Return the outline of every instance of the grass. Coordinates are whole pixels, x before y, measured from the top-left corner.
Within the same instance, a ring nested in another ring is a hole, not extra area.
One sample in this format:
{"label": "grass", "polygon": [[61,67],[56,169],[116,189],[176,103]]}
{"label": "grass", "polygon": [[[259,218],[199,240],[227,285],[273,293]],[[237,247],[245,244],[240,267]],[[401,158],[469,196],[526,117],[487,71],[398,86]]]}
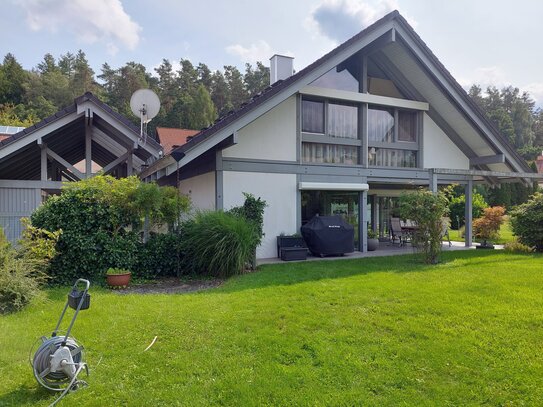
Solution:
{"label": "grass", "polygon": [[[492,244],[498,244],[502,245],[508,243],[516,241],[516,236],[514,236],[511,227],[509,220],[505,220],[503,224],[501,225],[499,238],[492,240]],[[464,241],[464,238],[460,236],[459,230],[454,230],[450,229],[449,234],[451,241]],[[475,238],[474,241],[478,242],[481,241]]]}
{"label": "grass", "polygon": [[[501,252],[445,252],[442,263],[436,266],[419,265],[413,255],[379,258],[280,264],[263,267],[259,272],[230,279],[219,289],[184,295],[123,295],[92,287],[91,309],[81,312],[73,333],[86,347],[91,373],[89,387],[70,395],[63,405],[93,406],[118,405],[136,406],[157,405],[205,406],[210,405],[390,405],[543,405],[543,257],[539,255],[514,255]],[[26,357],[34,339],[51,331],[61,311],[67,289],[48,290],[48,301],[35,303],[20,313],[0,317],[0,405],[47,406],[55,397],[37,387]],[[157,334],[158,340],[148,352],[143,351]]]}

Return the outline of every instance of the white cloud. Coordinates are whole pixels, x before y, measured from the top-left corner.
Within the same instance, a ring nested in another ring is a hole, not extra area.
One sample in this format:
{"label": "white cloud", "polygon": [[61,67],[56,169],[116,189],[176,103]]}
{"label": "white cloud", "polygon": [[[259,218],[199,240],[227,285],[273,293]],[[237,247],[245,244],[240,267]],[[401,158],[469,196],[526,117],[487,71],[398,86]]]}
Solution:
{"label": "white cloud", "polygon": [[543,108],[543,82],[538,82],[540,83],[531,83],[523,87],[522,89],[528,92],[529,92],[530,96],[536,101],[536,105],[541,108]]}
{"label": "white cloud", "polygon": [[141,27],[125,12],[120,0],[19,0],[15,2],[26,11],[26,22],[33,31],[48,30],[55,32],[68,30],[80,40],[86,43],[91,43],[103,42],[109,54],[115,54],[121,46],[131,49],[135,49],[140,40]]}
{"label": "white cloud", "polygon": [[489,86],[495,86],[499,88],[510,85],[510,82],[506,78],[506,74],[501,67],[497,66],[491,66],[487,67],[480,67],[475,69],[469,78],[462,77],[458,78],[458,82],[465,88],[469,88],[470,86],[475,84],[481,86],[483,90]]}
{"label": "white cloud", "polygon": [[[358,0],[324,0],[313,8],[308,18],[304,23],[305,28],[312,33],[318,33],[327,37],[337,42],[342,42],[353,36],[386,14],[394,10],[399,10],[399,6],[396,0],[379,0],[375,2],[371,2]],[[416,21],[405,15],[404,16],[413,27],[417,26]]]}
{"label": "white cloud", "polygon": [[[227,46],[226,49],[227,52],[232,55],[237,55],[244,62],[255,63],[258,61],[263,62],[265,66],[268,60],[275,54],[279,52],[272,49],[272,48],[265,40],[260,40],[246,47],[240,44],[235,44]],[[282,52],[281,55],[293,56],[292,52],[288,51],[286,52]]]}

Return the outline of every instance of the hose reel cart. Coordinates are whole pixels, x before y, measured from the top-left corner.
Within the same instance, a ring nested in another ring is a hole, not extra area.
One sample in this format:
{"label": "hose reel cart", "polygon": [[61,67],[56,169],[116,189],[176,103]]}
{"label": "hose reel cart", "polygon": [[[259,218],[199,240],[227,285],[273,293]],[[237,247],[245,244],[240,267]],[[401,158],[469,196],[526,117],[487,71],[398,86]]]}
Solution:
{"label": "hose reel cart", "polygon": [[[49,338],[44,336],[37,340],[33,348],[41,340],[40,344],[30,361],[33,368],[34,375],[39,384],[50,391],[63,392],[57,401],[70,391],[76,390],[88,384],[82,380],[78,379],[79,374],[84,370],[89,374],[87,365],[84,358],[84,348],[69,334],[80,311],[90,308],[89,280],[78,279],[73,286],[68,296],[66,303],[54,330]],[[76,310],[65,334],[60,334],[59,329],[68,307]],[[84,285],[84,289],[78,290],[78,285]]]}

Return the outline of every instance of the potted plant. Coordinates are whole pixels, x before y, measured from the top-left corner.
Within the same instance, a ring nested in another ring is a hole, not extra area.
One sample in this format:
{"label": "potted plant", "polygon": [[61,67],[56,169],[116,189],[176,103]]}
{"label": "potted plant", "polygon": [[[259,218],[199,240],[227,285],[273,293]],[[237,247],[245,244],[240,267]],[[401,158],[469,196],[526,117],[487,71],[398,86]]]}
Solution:
{"label": "potted plant", "polygon": [[368,229],[367,236],[368,236],[367,243],[367,250],[370,251],[375,251],[379,246],[379,241],[377,232],[372,229]]}
{"label": "potted plant", "polygon": [[499,233],[500,227],[503,222],[503,216],[506,210],[502,207],[496,206],[497,207],[485,208],[484,213],[482,217],[477,219],[473,222],[473,229],[475,237],[483,240],[483,242],[475,247],[478,249],[494,249],[494,246],[489,241],[489,239],[494,239],[499,237]]}
{"label": "potted plant", "polygon": [[106,272],[106,281],[109,286],[115,288],[124,288],[128,286],[131,278],[131,272],[125,269],[119,268],[109,268]]}

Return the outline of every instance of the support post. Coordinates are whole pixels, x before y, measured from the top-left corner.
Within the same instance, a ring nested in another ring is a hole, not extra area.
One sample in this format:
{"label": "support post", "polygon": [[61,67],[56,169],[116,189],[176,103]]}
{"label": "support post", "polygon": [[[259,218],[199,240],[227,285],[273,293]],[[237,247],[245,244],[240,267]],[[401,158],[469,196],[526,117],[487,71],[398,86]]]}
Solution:
{"label": "support post", "polygon": [[215,189],[216,193],[215,208],[216,210],[220,210],[224,209],[223,192],[223,171],[222,154],[222,150],[218,150],[216,153],[216,159],[215,182]]}
{"label": "support post", "polygon": [[368,103],[363,103],[359,109],[359,118],[358,122],[359,130],[359,136],[361,140],[360,155],[360,163],[363,167],[368,168],[369,163],[368,162]]}
{"label": "support post", "polygon": [[41,181],[47,181],[47,175],[48,177],[47,170],[47,146],[46,144],[42,144],[40,145],[41,149],[41,177]]}
{"label": "support post", "polygon": [[91,118],[89,118],[86,123],[85,130],[85,177],[89,179],[92,175],[92,135]]}
{"label": "support post", "polygon": [[469,248],[472,244],[472,208],[473,186],[473,182],[470,178],[467,183],[465,189],[465,246]]}
{"label": "support post", "polygon": [[429,169],[429,184],[430,190],[433,194],[437,194],[438,192],[438,186],[437,173],[436,175],[433,169]]}
{"label": "support post", "polygon": [[379,199],[376,195],[372,195],[370,196],[371,208],[371,228],[374,232],[378,230],[378,217],[379,211],[378,213],[378,208],[379,202],[378,204]]}
{"label": "support post", "polygon": [[367,191],[360,191],[359,196],[359,206],[358,204],[359,212],[358,216],[359,222],[358,228],[359,230],[359,252],[367,252],[367,231],[368,227],[367,212]]}
{"label": "support post", "polygon": [[[133,175],[133,150],[129,150],[128,153],[127,162],[126,160],[127,168],[127,176],[129,176]],[[178,163],[177,161],[177,165],[178,167]],[[178,168],[177,171],[178,173]]]}

